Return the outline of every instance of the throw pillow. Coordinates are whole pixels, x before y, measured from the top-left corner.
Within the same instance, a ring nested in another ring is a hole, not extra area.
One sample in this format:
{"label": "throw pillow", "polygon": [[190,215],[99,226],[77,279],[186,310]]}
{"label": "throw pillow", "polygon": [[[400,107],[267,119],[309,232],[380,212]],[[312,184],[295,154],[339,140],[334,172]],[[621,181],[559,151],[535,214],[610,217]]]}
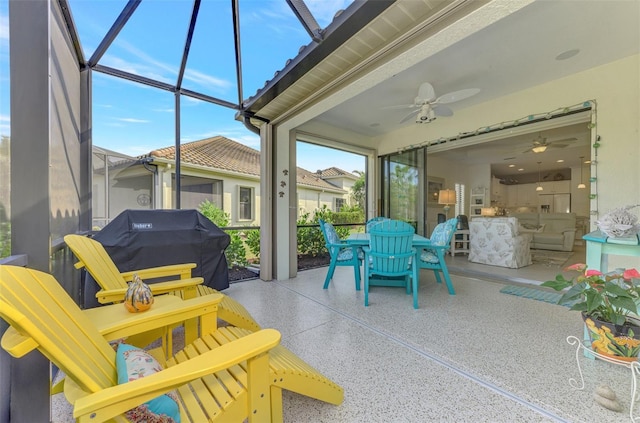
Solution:
{"label": "throw pillow", "polygon": [[[118,345],[116,357],[116,364],[118,380],[118,384],[122,384],[145,377],[160,371],[163,369],[160,363],[151,355],[147,352],[143,350],[128,344],[122,343]],[[127,412],[126,416],[130,421],[138,423],[180,423],[180,413],[177,396],[173,391],[151,400]]]}

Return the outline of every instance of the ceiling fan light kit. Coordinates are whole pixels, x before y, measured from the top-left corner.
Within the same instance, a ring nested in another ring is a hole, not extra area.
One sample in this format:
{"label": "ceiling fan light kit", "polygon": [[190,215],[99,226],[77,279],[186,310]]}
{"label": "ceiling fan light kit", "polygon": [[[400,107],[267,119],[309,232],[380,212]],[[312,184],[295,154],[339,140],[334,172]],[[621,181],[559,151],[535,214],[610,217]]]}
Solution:
{"label": "ceiling fan light kit", "polygon": [[546,151],[547,147],[546,145],[540,145],[532,148],[532,151],[535,153],[540,153]]}
{"label": "ceiling fan light kit", "polygon": [[435,120],[437,116],[453,116],[453,111],[445,105],[466,99],[480,92],[480,89],[476,88],[465,89],[448,93],[441,96],[436,96],[433,86],[429,82],[424,82],[419,86],[418,94],[414,99],[414,103],[394,106],[385,107],[385,109],[415,109],[401,119],[400,123],[404,123],[410,120],[415,116],[415,122],[420,124],[425,123],[429,123]]}

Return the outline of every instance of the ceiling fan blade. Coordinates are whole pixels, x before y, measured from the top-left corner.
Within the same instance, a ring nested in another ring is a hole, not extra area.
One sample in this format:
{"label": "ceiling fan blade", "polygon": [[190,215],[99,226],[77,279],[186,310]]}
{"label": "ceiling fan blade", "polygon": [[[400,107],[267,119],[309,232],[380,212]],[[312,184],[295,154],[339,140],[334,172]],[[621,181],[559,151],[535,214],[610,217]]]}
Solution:
{"label": "ceiling fan blade", "polygon": [[471,88],[469,89],[465,89],[445,94],[437,98],[434,103],[443,104],[448,104],[463,100],[479,93],[481,89],[475,88]]}
{"label": "ceiling fan blade", "polygon": [[381,108],[384,109],[389,110],[393,110],[413,108],[421,107],[414,104],[404,104],[406,105],[402,105],[386,106]]}
{"label": "ceiling fan blade", "polygon": [[408,121],[413,117],[414,117],[418,114],[419,110],[419,109],[411,112],[405,116],[403,118],[399,123],[404,123]]}
{"label": "ceiling fan blade", "polygon": [[453,111],[448,107],[443,105],[434,105],[433,108],[435,115],[439,116],[448,117],[453,115]]}
{"label": "ceiling fan blade", "polygon": [[426,82],[420,85],[417,98],[421,100],[420,102],[428,102],[435,99],[436,98],[435,93],[433,86],[430,83]]}

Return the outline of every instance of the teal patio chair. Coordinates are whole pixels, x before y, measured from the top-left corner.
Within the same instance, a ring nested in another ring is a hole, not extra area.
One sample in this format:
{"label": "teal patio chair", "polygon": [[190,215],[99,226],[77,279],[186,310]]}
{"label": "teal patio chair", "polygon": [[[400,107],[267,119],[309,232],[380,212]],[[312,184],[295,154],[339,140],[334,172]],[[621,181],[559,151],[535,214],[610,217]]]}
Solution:
{"label": "teal patio chair", "polygon": [[449,250],[452,238],[456,230],[458,222],[458,218],[452,218],[436,226],[433,231],[430,238],[430,245],[422,250],[419,255],[418,267],[421,269],[429,269],[434,271],[435,276],[437,283],[441,283],[440,271],[442,273],[450,294],[455,296],[455,291],[453,287],[449,272],[444,257]]}
{"label": "teal patio chair", "polygon": [[357,291],[361,290],[361,280],[360,267],[362,260],[362,253],[357,248],[355,253],[354,248],[340,239],[333,225],[321,219],[319,221],[321,230],[325,240],[325,245],[330,255],[330,263],[323,289],[327,289],[337,266],[351,266],[354,268],[355,285]]}
{"label": "teal patio chair", "polygon": [[371,228],[375,225],[381,222],[391,220],[391,219],[386,217],[378,216],[379,217],[374,217],[368,220],[365,225],[365,232],[370,232]]}
{"label": "teal patio chair", "polygon": [[385,286],[394,286],[405,287],[407,295],[413,292],[413,307],[418,309],[418,272],[416,256],[416,251],[412,246],[415,229],[408,223],[396,220],[385,220],[371,227],[369,246],[363,248],[365,256],[364,277],[364,305],[369,306],[368,297],[370,286],[374,285]]}

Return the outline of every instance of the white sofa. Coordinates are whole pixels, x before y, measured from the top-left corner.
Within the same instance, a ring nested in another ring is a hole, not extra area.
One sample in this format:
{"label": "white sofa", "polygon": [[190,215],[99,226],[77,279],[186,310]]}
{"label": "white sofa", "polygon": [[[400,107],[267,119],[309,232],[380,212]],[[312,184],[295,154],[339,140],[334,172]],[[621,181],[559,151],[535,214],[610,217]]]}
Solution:
{"label": "white sofa", "polygon": [[532,264],[530,249],[531,234],[519,234],[518,221],[515,217],[503,217],[487,218],[477,217],[472,219],[469,224],[469,253],[468,260],[471,262],[504,267],[511,268],[519,268]]}
{"label": "white sofa", "polygon": [[576,213],[520,213],[512,215],[518,219],[521,233],[532,233],[531,248],[538,249],[561,251],[573,251],[576,231]]}

